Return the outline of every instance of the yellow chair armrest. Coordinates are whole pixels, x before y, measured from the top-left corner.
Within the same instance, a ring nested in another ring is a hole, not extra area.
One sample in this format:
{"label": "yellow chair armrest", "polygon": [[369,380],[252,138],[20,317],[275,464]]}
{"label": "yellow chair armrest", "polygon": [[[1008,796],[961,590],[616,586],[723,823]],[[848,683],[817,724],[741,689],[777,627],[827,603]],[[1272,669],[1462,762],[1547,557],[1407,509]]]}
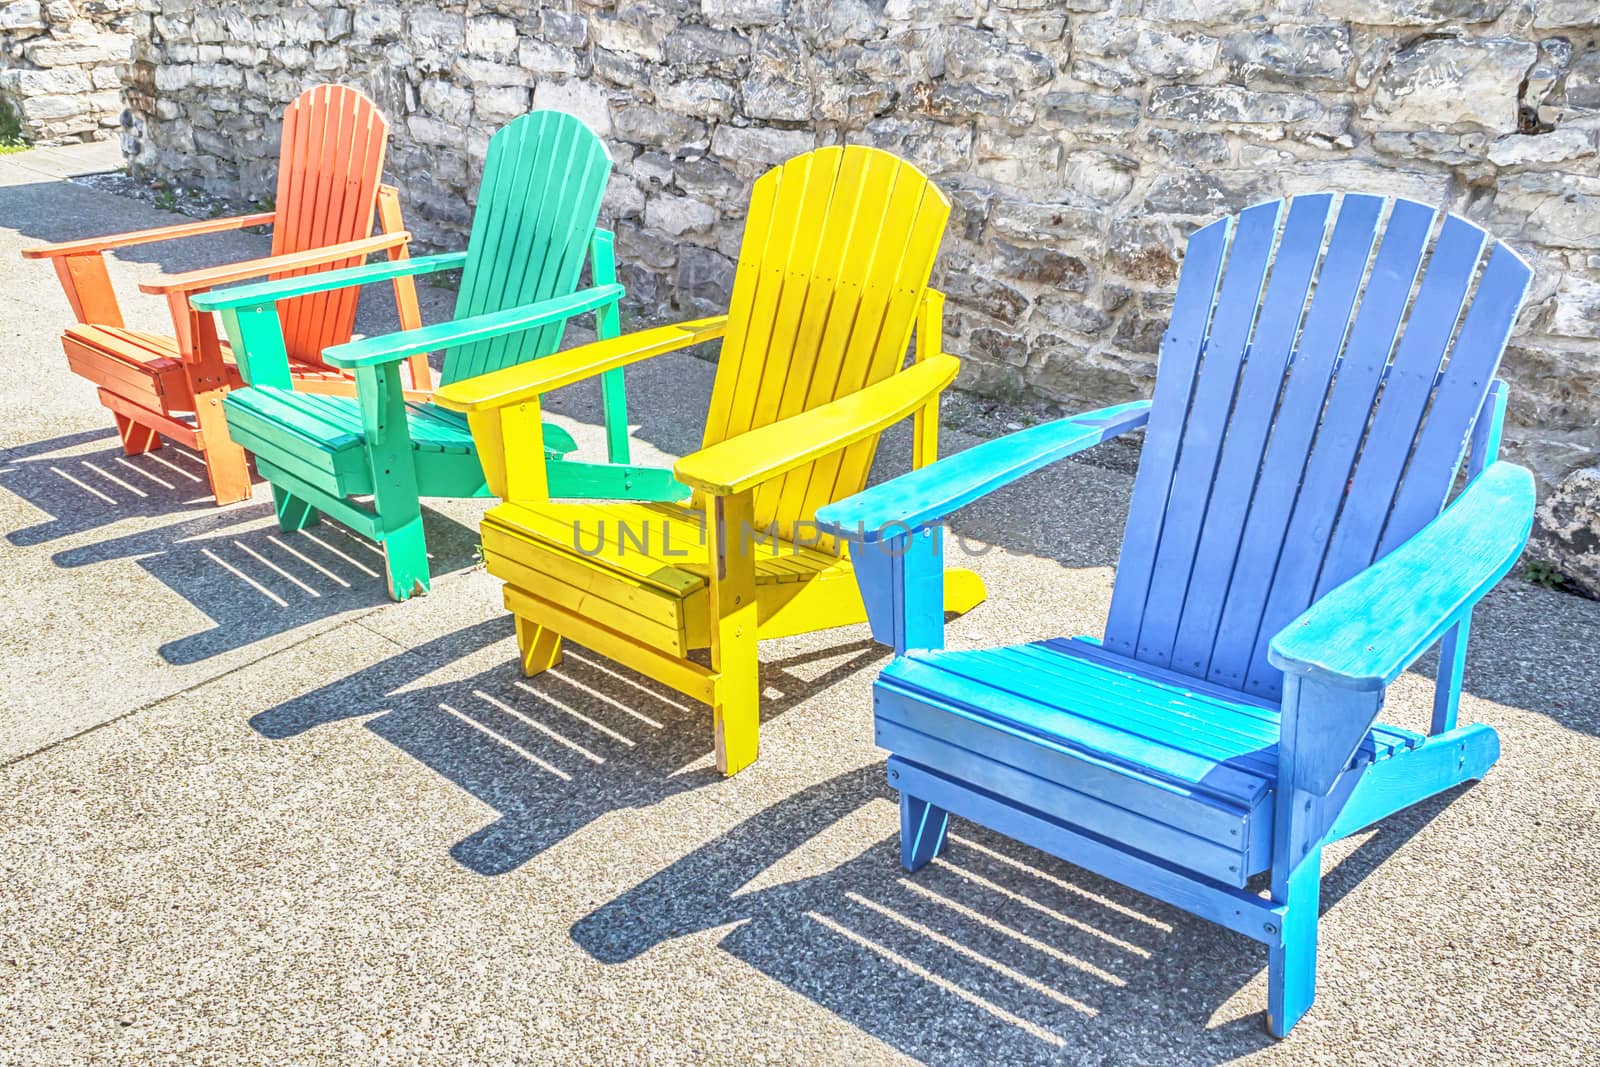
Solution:
{"label": "yellow chair armrest", "polygon": [[875,434],[920,409],[954,380],[961,364],[955,356],[941,354],[927,358],[881,382],[805,412],[741,434],[680,459],[673,468],[677,478],[686,484],[718,496],[735,495]]}
{"label": "yellow chair armrest", "polygon": [[487,411],[521,403],[562,387],[641,360],[721,337],[726,329],[727,316],[718,316],[635,332],[593,343],[440,387],[433,395],[433,402],[447,409],[470,413]]}

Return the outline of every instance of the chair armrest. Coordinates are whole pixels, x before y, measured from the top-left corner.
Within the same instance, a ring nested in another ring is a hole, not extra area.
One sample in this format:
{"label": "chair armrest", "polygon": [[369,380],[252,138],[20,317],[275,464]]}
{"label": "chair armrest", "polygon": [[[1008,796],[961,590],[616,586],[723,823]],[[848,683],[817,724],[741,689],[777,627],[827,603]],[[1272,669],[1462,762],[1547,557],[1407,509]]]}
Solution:
{"label": "chair armrest", "polygon": [[263,306],[296,296],[392,280],[401,277],[427,274],[460,267],[468,254],[463,251],[416,258],[394,260],[234,287],[195,295],[189,301],[196,310],[209,312]]}
{"label": "chair armrest", "polygon": [[810,410],[740,434],[678,460],[673,470],[679,481],[718,496],[740,493],[877,433],[919,409],[954,380],[961,364],[956,357],[940,354],[923,360],[876,384]]}
{"label": "chair armrest", "polygon": [[51,258],[101,252],[117,248],[184,238],[256,226],[273,224],[275,211],[249,215],[201,220],[169,226],[105,236],[29,247],[22,250],[22,257],[29,259]]}
{"label": "chair armrest", "polygon": [[395,233],[385,234],[285,255],[268,257],[168,276],[161,276],[140,284],[141,292],[157,295],[169,295],[282,272],[301,270],[347,259],[360,257],[406,244],[410,238],[408,230]]}
{"label": "chair armrest", "polygon": [[469,413],[493,410],[536,399],[543,394],[629,364],[721,337],[727,325],[726,315],[635,332],[594,342],[538,359],[443,386],[434,393],[433,402],[448,409]]}
{"label": "chair armrest", "polygon": [[471,317],[349,342],[323,350],[323,360],[330,365],[347,369],[393,362],[410,356],[532,329],[590,311],[621,299],[625,291],[623,285],[614,283],[581,290],[565,296]]}
{"label": "chair armrest", "polygon": [[1520,555],[1531,529],[1536,498],[1532,475],[1523,467],[1498,461],[1485,469],[1446,510],[1402,545],[1354,577],[1324,595],[1272,639],[1268,660],[1286,673],[1346,689],[1374,691],[1383,689],[1470,611],[1474,604],[1506,573]]}
{"label": "chair armrest", "polygon": [[896,537],[937,521],[956,510],[1040,468],[1147,423],[1151,402],[1141,400],[1050,422],[992,440],[870,488],[818,510],[817,521],[823,531],[855,542],[870,543]]}

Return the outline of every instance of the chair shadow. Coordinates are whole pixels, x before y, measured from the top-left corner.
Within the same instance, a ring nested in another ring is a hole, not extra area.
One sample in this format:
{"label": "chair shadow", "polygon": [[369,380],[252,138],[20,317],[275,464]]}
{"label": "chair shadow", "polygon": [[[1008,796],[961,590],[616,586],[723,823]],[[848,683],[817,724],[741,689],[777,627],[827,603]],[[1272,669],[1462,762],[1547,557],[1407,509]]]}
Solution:
{"label": "chair shadow", "polygon": [[[167,515],[215,510],[201,457],[189,448],[168,443],[154,452],[129,457],[123,453],[114,428],[83,431],[0,451],[0,486],[50,517],[43,521],[8,532],[5,539],[16,547],[33,547],[94,530],[130,518],[158,519]],[[81,446],[104,442],[108,447],[85,452]]]}
{"label": "chair shadow", "polygon": [[[532,679],[523,677],[513,651],[493,666],[461,680],[417,685],[426,676],[512,635],[511,620],[504,616],[435,639],[252,717],[250,726],[266,738],[284,739],[335,721],[372,715],[363,726],[497,811],[496,819],[452,847],[451,856],[466,869],[488,876],[510,873],[603,815],[616,810],[653,805],[672,795],[719,780],[710,753],[710,712],[703,706],[569,641],[562,664]],[[766,724],[816,691],[854,673],[885,653],[867,640],[761,664],[762,720]],[[804,680],[787,672],[810,661],[845,657],[817,678]]]}
{"label": "chair shadow", "polygon": [[[740,960],[897,1049],[927,1063],[1053,1062],[1094,1049],[1105,1062],[1223,1061],[1274,1045],[1260,1013],[1213,1023],[1217,1010],[1266,967],[1263,945],[972,824],[956,819],[945,855],[913,876],[900,867],[897,837],[892,833],[854,854],[821,873],[773,882],[768,877],[872,804],[894,803],[881,766],[869,765],[795,793],[582,918],[572,928],[573,939],[596,960],[619,965],[675,938],[732,925],[719,945]],[[1323,908],[1331,908],[1449,802],[1446,795],[1397,816],[1324,876]]]}
{"label": "chair shadow", "polygon": [[[65,456],[60,450],[102,436],[86,432],[8,451],[0,465],[0,485],[52,517],[6,535],[13,546],[38,546],[128,520],[151,520],[134,532],[56,551],[51,560],[66,569],[127,557],[213,621],[212,628],[164,642],[157,651],[167,662],[185,666],[343,612],[388,603],[382,552],[376,544],[330,520],[295,534],[283,534],[271,520],[272,506],[264,501],[218,507],[213,503],[198,453],[170,443],[152,453],[126,458],[119,447]],[[424,521],[434,576],[472,566],[477,543],[476,531],[424,507]]]}

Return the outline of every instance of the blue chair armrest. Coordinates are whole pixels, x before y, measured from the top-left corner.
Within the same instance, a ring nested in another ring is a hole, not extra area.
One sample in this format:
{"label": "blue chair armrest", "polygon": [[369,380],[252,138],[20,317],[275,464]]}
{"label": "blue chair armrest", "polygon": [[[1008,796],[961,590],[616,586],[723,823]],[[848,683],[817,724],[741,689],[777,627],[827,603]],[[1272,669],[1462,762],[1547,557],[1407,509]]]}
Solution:
{"label": "blue chair armrest", "polygon": [[354,341],[325,349],[322,359],[330,365],[350,369],[395,361],[419,354],[537,328],[620,301],[625,292],[624,285],[614,283],[582,289],[567,295],[486,314]]}
{"label": "blue chair armrest", "polygon": [[958,509],[1042,467],[1147,423],[1151,402],[1142,400],[1061,419],[989,441],[868,489],[818,510],[817,523],[822,530],[851,541],[867,544],[895,538],[939,520]]}
{"label": "blue chair armrest", "polygon": [[1505,461],[1489,465],[1446,510],[1401,546],[1322,597],[1272,639],[1268,655],[1271,663],[1284,671],[1343,689],[1380,691],[1472,610],[1473,605],[1509,570],[1522,551],[1531,529],[1535,504],[1534,482],[1528,470]]}

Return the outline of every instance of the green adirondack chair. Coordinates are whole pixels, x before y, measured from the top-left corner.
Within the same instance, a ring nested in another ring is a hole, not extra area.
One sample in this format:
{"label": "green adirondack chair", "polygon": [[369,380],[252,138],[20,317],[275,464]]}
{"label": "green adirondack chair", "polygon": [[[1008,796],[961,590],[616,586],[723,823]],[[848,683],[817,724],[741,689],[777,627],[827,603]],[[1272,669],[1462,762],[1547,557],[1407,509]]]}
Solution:
{"label": "green adirondack chair", "polygon": [[[399,364],[412,355],[444,350],[443,385],[555,353],[571,316],[594,312],[602,339],[619,334],[618,303],[625,290],[615,280],[613,235],[595,225],[613,161],[601,140],[575,117],[544,110],[517,118],[490,139],[468,250],[226,289],[193,298],[195,309],[219,312],[247,385],[228,394],[223,404],[229,434],[254,455],[258,472],[271,483],[281,529],[302,530],[325,513],[384,546],[390,595],[400,601],[429,588],[430,580],[419,498],[488,496],[489,482],[465,416],[404,395]],[[355,373],[357,397],[306,394],[293,388],[275,304],[282,299],[457,268],[464,270],[453,321],[339,345],[322,353],[326,363]],[[542,427],[552,495],[582,498],[676,500],[688,494],[667,471],[630,467],[624,382],[619,368],[602,378],[608,463],[592,463],[566,458],[577,447],[570,434],[552,425]],[[585,259],[590,261],[591,286],[578,287]],[[371,495],[370,505],[351,499]]]}

